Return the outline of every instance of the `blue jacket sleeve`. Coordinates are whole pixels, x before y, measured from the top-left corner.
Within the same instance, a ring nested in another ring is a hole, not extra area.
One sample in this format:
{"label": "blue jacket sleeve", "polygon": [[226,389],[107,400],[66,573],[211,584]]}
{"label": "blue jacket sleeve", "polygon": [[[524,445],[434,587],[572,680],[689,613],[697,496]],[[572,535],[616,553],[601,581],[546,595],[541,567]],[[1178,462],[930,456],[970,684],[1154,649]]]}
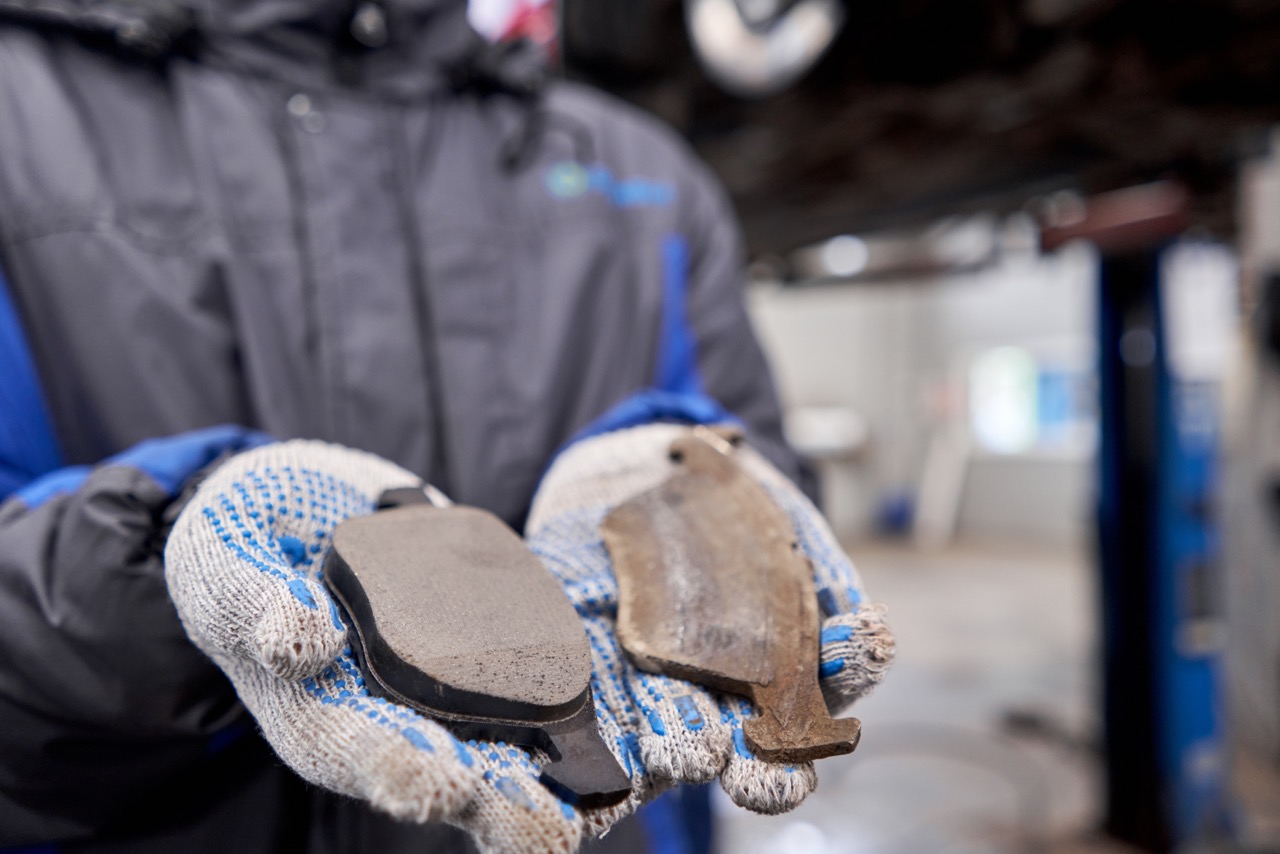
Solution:
{"label": "blue jacket sleeve", "polygon": [[17,308],[10,293],[2,271],[0,271],[0,500],[37,477],[61,467],[61,456]]}
{"label": "blue jacket sleeve", "polygon": [[706,167],[687,156],[679,227],[662,241],[663,312],[651,387],[623,401],[583,429],[569,443],[600,433],[654,421],[697,423],[733,422],[745,429],[750,443],[817,502],[819,489],[814,471],[789,446],[783,433],[782,413],[772,375],[747,313],[744,296],[745,258],[736,218],[725,193]]}

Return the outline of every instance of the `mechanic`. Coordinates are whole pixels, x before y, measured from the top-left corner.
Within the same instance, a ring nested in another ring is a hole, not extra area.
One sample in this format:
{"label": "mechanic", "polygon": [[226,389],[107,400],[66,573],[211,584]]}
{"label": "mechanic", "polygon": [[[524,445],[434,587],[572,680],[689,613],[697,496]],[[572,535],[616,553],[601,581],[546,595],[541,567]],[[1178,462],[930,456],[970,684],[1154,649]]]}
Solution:
{"label": "mechanic", "polygon": [[534,65],[485,47],[467,26],[464,0],[221,0],[189,4],[159,0],[0,0],[0,497],[0,736],[0,846],[57,844],[64,851],[460,851],[466,836],[442,824],[399,823],[364,801],[308,785],[280,760],[223,671],[190,642],[165,585],[162,551],[176,504],[198,471],[271,438],[318,438],[378,455],[465,503],[489,509],[520,530],[543,470],[572,436],[638,391],[611,426],[732,416],[746,426],[750,444],[791,480],[801,472],[781,436],[779,406],[741,297],[742,250],[726,196],[678,140],[649,117],[572,83],[543,80]]}

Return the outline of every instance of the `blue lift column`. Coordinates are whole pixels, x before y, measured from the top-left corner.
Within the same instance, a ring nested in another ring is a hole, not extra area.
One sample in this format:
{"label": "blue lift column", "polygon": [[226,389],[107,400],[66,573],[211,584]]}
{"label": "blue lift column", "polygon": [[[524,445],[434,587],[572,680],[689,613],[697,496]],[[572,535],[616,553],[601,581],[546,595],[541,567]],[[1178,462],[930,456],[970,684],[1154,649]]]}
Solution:
{"label": "blue lift column", "polygon": [[1099,251],[1098,358],[1100,440],[1097,467],[1097,546],[1101,615],[1106,833],[1149,852],[1171,852],[1221,824],[1226,811],[1218,655],[1214,636],[1218,590],[1216,525],[1212,516],[1214,475],[1217,463],[1217,396],[1196,383],[1184,382],[1171,370],[1169,329],[1163,312],[1162,251],[1190,222],[1188,197],[1177,185],[1156,184],[1096,197],[1073,224],[1044,228],[1041,243],[1048,251],[1074,238],[1092,241]]}

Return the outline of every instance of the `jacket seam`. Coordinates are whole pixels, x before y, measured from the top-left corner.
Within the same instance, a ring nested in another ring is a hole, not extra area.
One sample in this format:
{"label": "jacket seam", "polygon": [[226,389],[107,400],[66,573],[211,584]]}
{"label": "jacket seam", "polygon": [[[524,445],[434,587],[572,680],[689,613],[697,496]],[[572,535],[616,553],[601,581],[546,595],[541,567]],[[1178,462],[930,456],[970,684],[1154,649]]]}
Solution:
{"label": "jacket seam", "polygon": [[167,256],[189,252],[193,243],[211,238],[217,232],[212,223],[206,220],[199,228],[195,228],[179,237],[162,238],[145,235],[128,226],[117,217],[92,217],[68,216],[52,218],[35,225],[27,223],[18,228],[1,228],[1,232],[10,246],[18,246],[50,237],[72,234],[89,234],[116,235],[126,238],[139,250],[152,255]]}

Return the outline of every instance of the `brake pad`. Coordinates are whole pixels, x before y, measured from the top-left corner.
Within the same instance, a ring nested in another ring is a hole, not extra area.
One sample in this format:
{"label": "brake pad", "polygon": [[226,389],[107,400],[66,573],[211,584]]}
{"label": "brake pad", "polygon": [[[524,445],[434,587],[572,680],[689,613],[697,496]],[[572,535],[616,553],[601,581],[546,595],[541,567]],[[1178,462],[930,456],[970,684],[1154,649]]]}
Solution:
{"label": "brake pad", "polygon": [[619,583],[618,638],[637,667],[750,698],[759,715],[744,723],[746,745],[759,757],[778,762],[801,762],[854,751],[861,733],[858,719],[832,719],[819,688],[820,622],[811,566],[800,550],[792,523],[767,492],[734,461],[732,447],[721,435],[704,428],[671,444],[670,453],[679,468],[666,482],[618,506],[604,520],[602,531]]}
{"label": "brake pad", "polygon": [[412,708],[446,726],[460,738],[500,741],[546,751],[552,760],[541,771],[541,782],[568,803],[588,808],[618,803],[630,793],[630,780],[598,734],[590,684],[592,667],[589,646],[581,621],[554,578],[507,525],[481,509],[413,503],[346,520],[338,525],[323,570],[325,581],[346,616],[352,647],[370,693]]}

